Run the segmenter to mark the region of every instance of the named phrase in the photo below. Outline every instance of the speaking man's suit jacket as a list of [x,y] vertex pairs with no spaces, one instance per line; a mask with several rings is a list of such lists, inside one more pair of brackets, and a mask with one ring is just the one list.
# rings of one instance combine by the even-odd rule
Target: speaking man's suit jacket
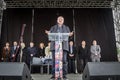
[[[62,46],[63,50],[69,51],[69,48],[68,41],[63,41]],[[63,25],[62,28],[61,33],[70,33],[70,31],[69,27],[68,27],[65,25]],[[58,33],[58,25],[54,25],[52,28],[51,26],[50,33]],[[50,50],[55,50],[55,41],[51,41]]]

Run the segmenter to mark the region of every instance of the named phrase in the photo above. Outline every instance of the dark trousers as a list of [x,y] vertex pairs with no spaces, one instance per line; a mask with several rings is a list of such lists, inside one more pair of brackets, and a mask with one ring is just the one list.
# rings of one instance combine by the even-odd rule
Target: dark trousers
[[71,73],[75,73],[75,59],[68,59],[68,72]]
[[84,69],[88,61],[88,59],[86,58],[82,58],[81,60],[80,58],[81,66],[81,71],[83,72]]
[[[67,72],[67,51],[64,51],[63,49],[63,77],[66,76]],[[52,75],[55,76],[55,51],[52,51],[52,59],[53,57],[52,62]]]

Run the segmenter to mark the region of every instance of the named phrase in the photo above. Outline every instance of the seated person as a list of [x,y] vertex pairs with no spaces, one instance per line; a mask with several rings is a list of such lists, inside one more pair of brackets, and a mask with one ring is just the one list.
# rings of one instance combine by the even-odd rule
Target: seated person
[[45,49],[45,58],[50,59],[52,59],[52,52],[50,50],[50,42],[49,42],[47,47]]

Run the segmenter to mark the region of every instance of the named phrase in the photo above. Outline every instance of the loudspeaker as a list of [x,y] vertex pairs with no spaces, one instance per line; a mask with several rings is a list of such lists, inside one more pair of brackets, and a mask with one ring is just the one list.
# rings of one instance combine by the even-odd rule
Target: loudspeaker
[[24,63],[10,62],[1,62],[0,65],[0,80],[31,80],[31,77],[30,72],[26,64]]
[[82,79],[85,80],[120,80],[120,63],[118,62],[88,62],[86,66],[85,67],[84,71],[83,72]]

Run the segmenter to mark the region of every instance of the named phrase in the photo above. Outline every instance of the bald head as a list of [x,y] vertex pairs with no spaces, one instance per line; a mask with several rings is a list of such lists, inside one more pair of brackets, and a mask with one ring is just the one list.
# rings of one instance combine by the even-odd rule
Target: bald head
[[58,26],[59,25],[63,25],[64,21],[64,18],[61,16],[60,15],[57,19]]

